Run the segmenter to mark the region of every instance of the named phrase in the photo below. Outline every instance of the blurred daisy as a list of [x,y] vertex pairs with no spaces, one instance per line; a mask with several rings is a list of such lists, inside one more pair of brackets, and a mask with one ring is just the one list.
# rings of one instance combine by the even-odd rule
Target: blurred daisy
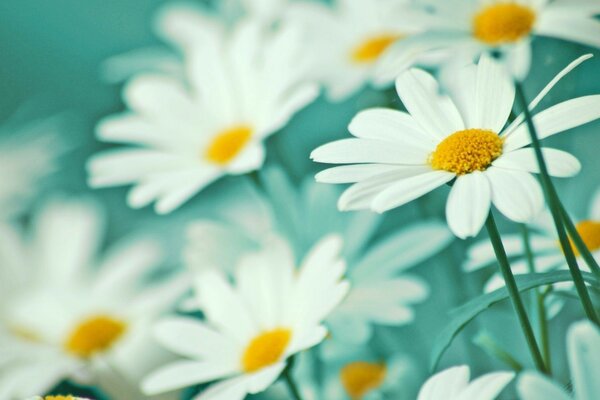
[[155,330],[157,339],[168,349],[189,359],[170,364],[154,372],[143,381],[142,388],[145,393],[154,394],[220,379],[224,380],[212,385],[196,398],[205,399],[243,399],[246,395],[262,392],[276,380],[287,365],[286,360],[295,354],[318,344],[325,338],[327,331],[322,322],[347,293],[349,284],[341,279],[346,268],[339,255],[342,243],[338,237],[331,236],[320,241],[297,268],[290,246],[279,238],[274,238],[261,251],[246,255],[239,263],[235,272],[235,286],[231,285],[224,274],[217,270],[207,270],[197,275],[196,292],[207,322],[185,317],[172,317],[159,322]]
[[[340,235],[344,240],[343,257],[347,264],[346,279],[352,284],[348,295],[326,320],[331,335],[320,347],[320,354],[327,359],[347,353],[349,347],[364,344],[372,337],[374,326],[398,326],[412,323],[415,317],[413,307],[429,297],[429,286],[419,277],[406,271],[434,256],[450,244],[453,238],[446,225],[436,220],[410,224],[379,240],[373,240],[381,221],[378,215],[366,212],[343,214],[336,209],[336,202],[339,192],[335,187],[315,183],[312,179],[305,179],[300,186],[294,185],[280,169],[268,168],[261,173],[265,195],[248,186],[246,192],[238,194],[237,199],[224,207],[228,215],[223,221],[197,221],[190,226],[186,250],[187,265],[194,270],[200,270],[209,266],[231,271],[241,255],[260,246],[260,239],[270,231],[277,231],[293,244],[296,256],[306,254],[315,243],[328,234]],[[226,240],[228,247],[220,246]]]
[[58,157],[64,153],[66,147],[59,137],[59,133],[63,119],[58,117],[40,120],[27,123],[17,122],[15,117],[0,128],[0,170],[2,174],[0,181],[0,220],[5,220],[12,217],[18,216],[30,205],[30,201],[39,191],[43,179],[55,171],[58,166]]
[[375,0],[338,0],[332,5],[299,3],[292,5],[286,17],[306,28],[306,34],[315,59],[316,76],[325,84],[330,100],[340,101],[352,95],[372,80],[374,67],[392,44],[424,30],[423,19],[415,16],[415,12],[409,5],[409,1]]
[[134,188],[129,192],[128,203],[133,208],[143,207],[156,200],[155,208],[158,213],[169,213],[212,182],[227,174],[243,174],[259,169],[265,160],[264,140],[285,126],[294,114],[314,99],[318,91],[317,85],[306,82],[307,64],[302,53],[302,40],[298,30],[287,27],[274,31],[264,29],[258,22],[241,21],[229,35],[223,26],[191,8],[171,6],[161,17],[161,29],[166,38],[183,50],[187,78],[183,81],[172,76],[157,74],[142,74],[131,80],[125,87],[124,99],[131,111],[105,119],[98,127],[98,138],[104,141],[130,144],[136,146],[104,152],[93,157],[88,165],[92,187],[103,187],[133,184]]
[[43,396],[45,397],[37,396],[31,397],[25,400],[91,400],[87,398],[77,397],[69,395],[52,395],[50,396]]
[[[126,380],[151,367],[157,353],[142,345],[146,340],[149,323],[160,313],[167,310],[187,287],[184,278],[166,278],[158,284],[142,290],[142,278],[162,261],[156,243],[148,240],[132,240],[114,245],[103,255],[98,255],[104,233],[102,215],[96,205],[90,201],[53,200],[34,215],[30,233],[24,236],[15,228],[8,226],[0,227],[0,376],[0,399],[20,398],[46,392],[64,379],[73,379],[87,384],[103,380],[102,372],[107,369],[118,371],[121,380]],[[137,398],[122,392],[115,399],[133,400]]]
[[[340,196],[339,205],[340,210],[370,209],[381,213],[405,204],[445,184],[452,184],[446,207],[446,216],[449,227],[460,239],[477,235],[483,226],[492,204],[509,219],[519,222],[531,221],[543,208],[543,195],[538,181],[532,176],[538,169],[527,128],[521,116],[506,127],[516,90],[502,66],[484,54],[479,63],[462,68],[456,76],[449,95],[441,94],[436,80],[424,70],[412,69],[397,78],[396,89],[409,113],[387,109],[371,109],[358,113],[348,128],[356,138],[336,141],[317,148],[310,156],[319,163],[350,164],[325,170],[316,176],[317,181],[329,183],[355,183]],[[534,116],[539,135],[543,139],[600,118],[600,95],[572,99],[548,108]],[[560,150],[545,148],[544,153],[551,176],[568,177],[579,173],[580,163],[572,155]],[[534,108],[556,82],[585,57],[572,64],[548,85],[529,107]]]
[[597,327],[588,321],[582,321],[574,324],[570,327],[567,338],[568,361],[571,372],[571,379],[574,393],[569,395],[564,386],[556,383],[547,377],[534,372],[524,372],[520,377],[517,384],[517,390],[522,400],[596,400],[600,391],[600,383],[597,377],[600,372],[600,332]]
[[457,366],[445,370],[433,376],[426,381],[419,393],[417,400],[494,400],[510,382],[514,377],[514,372],[497,372],[484,375],[469,383],[469,378],[470,372],[468,366]]
[[[546,272],[557,269],[568,270],[563,251],[560,245],[551,214],[546,211],[539,216],[532,224],[533,230],[530,239],[530,245],[534,257],[536,272]],[[596,260],[600,262],[600,189],[592,199],[590,209],[588,213],[588,218],[579,221],[576,225],[577,230]],[[506,234],[501,237],[508,256],[515,260],[511,264],[511,268],[514,274],[524,274],[530,272],[524,249],[522,235],[516,234]],[[469,272],[493,265],[497,262],[489,241],[482,241],[476,243],[469,249],[468,258],[463,267],[465,271]],[[495,272],[486,285],[486,291],[491,291],[505,285],[501,276]],[[582,269],[589,271],[584,259],[580,255],[578,250],[572,244],[578,263]],[[572,283],[553,285],[558,288],[572,288]]]
[[393,46],[382,60],[378,71],[378,80],[390,83],[400,73],[414,62],[418,56],[433,51],[439,53],[442,48],[452,61],[445,57],[444,63],[477,59],[481,54],[489,51],[500,52],[516,77],[521,80],[527,75],[531,62],[531,39],[542,35],[600,48],[600,22],[594,16],[600,13],[600,5],[597,1],[574,0],[422,0],[423,5],[432,13],[429,19],[430,29],[426,32]]

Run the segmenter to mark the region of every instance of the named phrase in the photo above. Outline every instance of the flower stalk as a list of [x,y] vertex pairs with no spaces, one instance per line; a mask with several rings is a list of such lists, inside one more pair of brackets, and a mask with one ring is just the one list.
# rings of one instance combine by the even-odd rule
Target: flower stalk
[[518,81],[515,81],[516,95],[523,108],[523,111],[531,138],[533,147],[539,167],[541,182],[550,211],[552,215],[562,248],[578,294],[587,317],[596,324],[600,324],[584,281],[568,237],[565,228],[565,220],[562,211],[562,207],[555,188],[550,177],[544,157],[542,152],[538,134],[529,109],[522,86]]
[[287,366],[283,371],[282,375],[290,393],[293,400],[302,400],[302,396],[301,396],[298,388],[291,374],[294,362],[293,356],[288,362]]

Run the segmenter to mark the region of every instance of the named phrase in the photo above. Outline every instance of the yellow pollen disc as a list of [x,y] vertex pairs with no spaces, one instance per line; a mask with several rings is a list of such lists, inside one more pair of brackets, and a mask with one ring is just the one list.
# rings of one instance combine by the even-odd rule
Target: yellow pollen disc
[[65,396],[61,395],[56,395],[58,396],[46,396],[45,395],[44,400],[75,400],[76,398],[70,395]]
[[80,357],[87,358],[98,352],[104,351],[110,348],[122,335],[126,329],[126,323],[108,316],[100,315],[85,320],[75,327],[66,341],[64,345],[67,351]]
[[217,165],[224,165],[228,163],[236,157],[246,145],[251,138],[253,132],[251,128],[247,126],[241,125],[223,131],[217,134],[207,148],[204,155],[206,160]]
[[[600,221],[591,221],[588,220],[579,222],[576,226],[577,231],[588,249],[593,252],[600,249]],[[576,256],[580,255],[579,251],[576,247],[573,241],[571,239],[571,245]]]
[[462,175],[476,171],[484,171],[490,166],[492,162],[502,154],[503,146],[503,141],[496,133],[490,130],[474,129],[468,129],[453,133],[438,144],[434,152],[430,155],[429,162],[434,169],[443,170],[454,173],[458,175]]
[[283,328],[278,328],[261,334],[250,341],[242,357],[242,367],[245,372],[249,373],[254,372],[279,361],[283,355],[291,339],[292,333],[289,329]]
[[351,51],[351,59],[353,62],[361,64],[366,63],[371,63],[377,60],[385,51],[389,46],[402,37],[401,35],[395,34],[385,34],[369,38],[362,42]]
[[473,23],[473,33],[475,37],[481,41],[490,45],[498,45],[515,42],[524,37],[528,36],[532,30],[536,19],[536,14],[531,8],[512,2],[506,2],[487,6],[474,16]]
[[340,378],[343,386],[348,395],[354,400],[359,400],[365,396],[368,392],[377,388],[383,383],[386,375],[386,367],[384,364],[365,362],[360,361],[348,364],[341,369],[340,374]]

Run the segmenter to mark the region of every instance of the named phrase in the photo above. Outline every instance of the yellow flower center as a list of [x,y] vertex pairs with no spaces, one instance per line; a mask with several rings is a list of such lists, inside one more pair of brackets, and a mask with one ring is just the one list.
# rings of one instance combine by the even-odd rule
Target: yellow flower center
[[434,169],[443,170],[454,173],[458,175],[462,175],[476,171],[484,171],[490,166],[492,162],[502,154],[503,142],[501,138],[494,132],[490,130],[474,129],[468,129],[453,133],[438,144],[434,152],[430,155],[429,162]]
[[[586,220],[580,222],[576,225],[577,231],[581,237],[587,248],[592,252],[600,249],[600,221],[594,221]],[[571,245],[576,256],[580,255],[580,251],[576,248],[574,243],[571,238]]]
[[235,158],[243,149],[252,137],[253,131],[249,126],[241,125],[223,131],[217,134],[207,148],[204,156],[207,161],[219,165],[225,165]]
[[289,329],[283,328],[280,328],[265,332],[256,337],[248,344],[242,357],[242,367],[245,372],[249,373],[254,372],[279,361],[283,355],[291,339],[292,333]]
[[536,14],[531,8],[512,2],[506,2],[488,6],[484,8],[474,16],[473,23],[473,33],[475,37],[481,41],[490,45],[498,45],[515,42],[531,33],[536,19]]
[[67,351],[80,357],[87,358],[98,352],[104,351],[110,348],[124,333],[126,329],[126,324],[121,321],[105,315],[98,315],[85,320],[75,327],[69,336],[64,345]]
[[341,369],[340,374],[340,378],[343,386],[348,395],[354,400],[359,400],[365,396],[368,392],[377,388],[383,383],[386,375],[386,367],[384,364],[365,362],[360,361],[348,364]]
[[76,398],[76,397],[69,395],[65,396],[61,395],[58,395],[54,396],[46,396],[45,395],[44,400],[75,400]]
[[362,42],[351,51],[351,60],[358,64],[362,64],[371,63],[377,60],[385,51],[389,46],[402,37],[401,35],[395,34],[384,34],[368,38]]

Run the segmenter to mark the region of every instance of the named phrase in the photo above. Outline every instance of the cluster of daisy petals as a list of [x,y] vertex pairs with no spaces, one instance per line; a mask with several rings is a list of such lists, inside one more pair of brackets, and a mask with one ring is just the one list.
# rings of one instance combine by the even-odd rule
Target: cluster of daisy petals
[[[158,238],[144,231],[105,247],[105,210],[95,201],[57,196],[29,210],[26,229],[19,225],[33,185],[54,166],[63,149],[45,157],[36,171],[21,167],[0,183],[0,400],[85,400],[71,395],[42,396],[64,380],[99,388],[113,399],[178,399],[191,394],[195,400],[239,400],[268,391],[274,398],[363,400],[414,398],[421,400],[494,400],[513,381],[522,400],[600,399],[600,329],[590,321],[575,322],[568,331],[566,343],[572,380],[571,393],[539,372],[490,372],[470,381],[469,366],[456,366],[433,375],[416,391],[405,388],[416,363],[400,354],[361,356],[381,326],[404,326],[416,320],[414,306],[430,297],[429,282],[407,271],[444,250],[455,238],[477,237],[494,208],[511,221],[535,227],[527,250],[517,235],[502,237],[514,274],[525,274],[533,256],[541,272],[567,268],[562,248],[544,208],[544,192],[535,175],[541,172],[529,125],[534,124],[539,141],[600,119],[600,94],[575,97],[540,110],[541,103],[561,79],[592,56],[584,55],[567,65],[526,104],[514,104],[532,65],[532,44],[540,35],[600,48],[599,0],[335,0],[328,3],[306,0],[230,0],[217,2],[218,13],[190,5],[170,5],[158,13],[156,31],[173,51],[158,57],[136,52],[108,59],[103,72],[108,79],[124,82],[123,95],[126,111],[105,118],[97,125],[97,139],[117,145],[93,155],[86,164],[91,188],[129,186],[126,203],[136,209],[152,205],[158,214],[170,214],[202,192],[215,191],[217,181],[228,175],[237,176],[230,187],[218,186],[223,214],[184,224],[188,237],[182,251],[184,271],[167,268],[169,257]],[[368,86],[392,94],[394,107],[362,109],[349,123],[350,137],[320,145],[309,154],[312,161],[332,165],[310,180],[295,182],[281,169],[289,157],[269,140],[322,94],[328,103],[344,102]],[[437,189],[448,191],[445,212],[447,224],[431,218],[408,225],[382,236],[378,232],[384,213],[417,200]],[[583,168],[574,156],[557,148],[541,147],[549,176],[567,179]],[[576,225],[583,241],[596,259],[600,259],[600,194],[593,202],[589,218]],[[496,249],[484,240],[471,246],[461,268],[468,273],[496,264]],[[572,283],[550,285],[541,305],[552,319],[566,303],[558,293],[572,291]],[[21,146],[25,157],[37,157],[54,135]],[[0,166],[19,146],[0,142]],[[505,281],[497,274],[490,276],[485,292],[504,287]],[[321,184],[351,184],[340,195],[334,186]],[[278,393],[279,381],[287,383],[290,392]],[[328,367],[336,373],[318,375]]]

